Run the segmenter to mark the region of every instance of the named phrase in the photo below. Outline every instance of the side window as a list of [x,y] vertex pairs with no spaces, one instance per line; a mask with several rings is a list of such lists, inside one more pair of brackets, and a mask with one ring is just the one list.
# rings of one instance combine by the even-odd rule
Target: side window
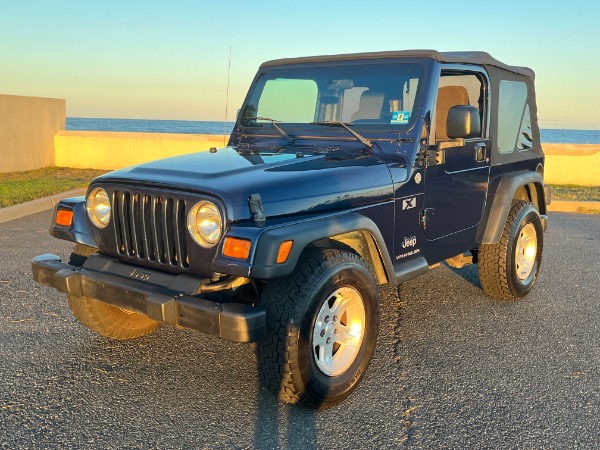
[[314,120],[318,94],[318,87],[314,80],[287,79],[279,78],[272,80],[268,80],[265,85],[258,106],[257,116],[271,118],[280,121],[290,123],[307,123]]
[[482,127],[482,134],[484,130],[485,90],[482,80],[478,75],[474,74],[443,72],[440,81],[438,92],[438,97],[436,102],[435,127],[435,131],[436,141],[440,141],[449,140],[446,129],[448,113],[452,107],[462,105],[470,105],[478,108]]
[[498,151],[501,153],[511,153],[516,149],[519,151],[526,151],[532,148],[532,142],[531,121],[529,107],[527,103],[527,85],[522,82],[518,82],[502,80],[499,85],[498,126]]

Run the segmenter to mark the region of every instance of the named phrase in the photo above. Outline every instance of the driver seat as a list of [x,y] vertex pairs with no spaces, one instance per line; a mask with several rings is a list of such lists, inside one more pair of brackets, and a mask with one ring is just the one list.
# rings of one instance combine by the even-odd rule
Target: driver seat
[[445,86],[438,89],[438,96],[436,104],[436,113],[435,117],[436,129],[435,131],[436,141],[446,140],[450,140],[447,134],[447,120],[449,111],[452,107],[462,105],[469,105],[469,97],[466,88],[462,86]]
[[384,94],[383,92],[367,90],[362,93],[360,98],[358,110],[351,116],[351,122],[359,120],[380,119],[384,100]]

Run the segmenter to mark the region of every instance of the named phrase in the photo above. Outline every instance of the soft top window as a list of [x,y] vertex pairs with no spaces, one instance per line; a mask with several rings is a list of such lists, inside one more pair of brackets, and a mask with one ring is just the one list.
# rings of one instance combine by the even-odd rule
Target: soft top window
[[530,111],[527,102],[527,85],[523,82],[501,80],[499,86],[498,125],[498,151],[501,153],[511,153],[516,149],[519,151],[526,151],[532,148],[533,143],[532,136]]

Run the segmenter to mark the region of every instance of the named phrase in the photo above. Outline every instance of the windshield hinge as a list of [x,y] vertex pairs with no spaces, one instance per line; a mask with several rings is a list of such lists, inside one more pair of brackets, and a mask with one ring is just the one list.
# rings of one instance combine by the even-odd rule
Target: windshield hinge
[[416,165],[422,168],[427,168],[433,165],[437,164],[439,153],[435,146],[430,146],[423,142],[421,142],[416,158]]
[[263,227],[266,222],[266,218],[260,194],[252,194],[248,199],[250,210],[253,215],[255,225],[258,227]]

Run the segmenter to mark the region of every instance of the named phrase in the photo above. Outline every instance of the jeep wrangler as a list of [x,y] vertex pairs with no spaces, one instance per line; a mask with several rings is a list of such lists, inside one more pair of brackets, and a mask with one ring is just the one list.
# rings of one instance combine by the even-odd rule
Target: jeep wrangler
[[260,380],[283,401],[315,407],[329,406],[347,397],[359,384],[373,355],[379,328],[378,285],[399,285],[446,261],[453,268],[476,263],[484,293],[505,300],[520,299],[532,289],[540,270],[549,191],[543,186],[544,159],[537,122],[533,70],[504,64],[483,52],[440,53],[431,49],[283,59],[262,63],[241,108],[227,147],[151,162],[109,173],[93,180],[85,197],[66,198],[56,206],[50,233],[76,244],[68,263],[49,253],[32,260],[33,278],[66,294],[72,312],[81,323],[98,334],[115,339],[133,339],[155,331],[161,322],[237,342],[256,342]]

